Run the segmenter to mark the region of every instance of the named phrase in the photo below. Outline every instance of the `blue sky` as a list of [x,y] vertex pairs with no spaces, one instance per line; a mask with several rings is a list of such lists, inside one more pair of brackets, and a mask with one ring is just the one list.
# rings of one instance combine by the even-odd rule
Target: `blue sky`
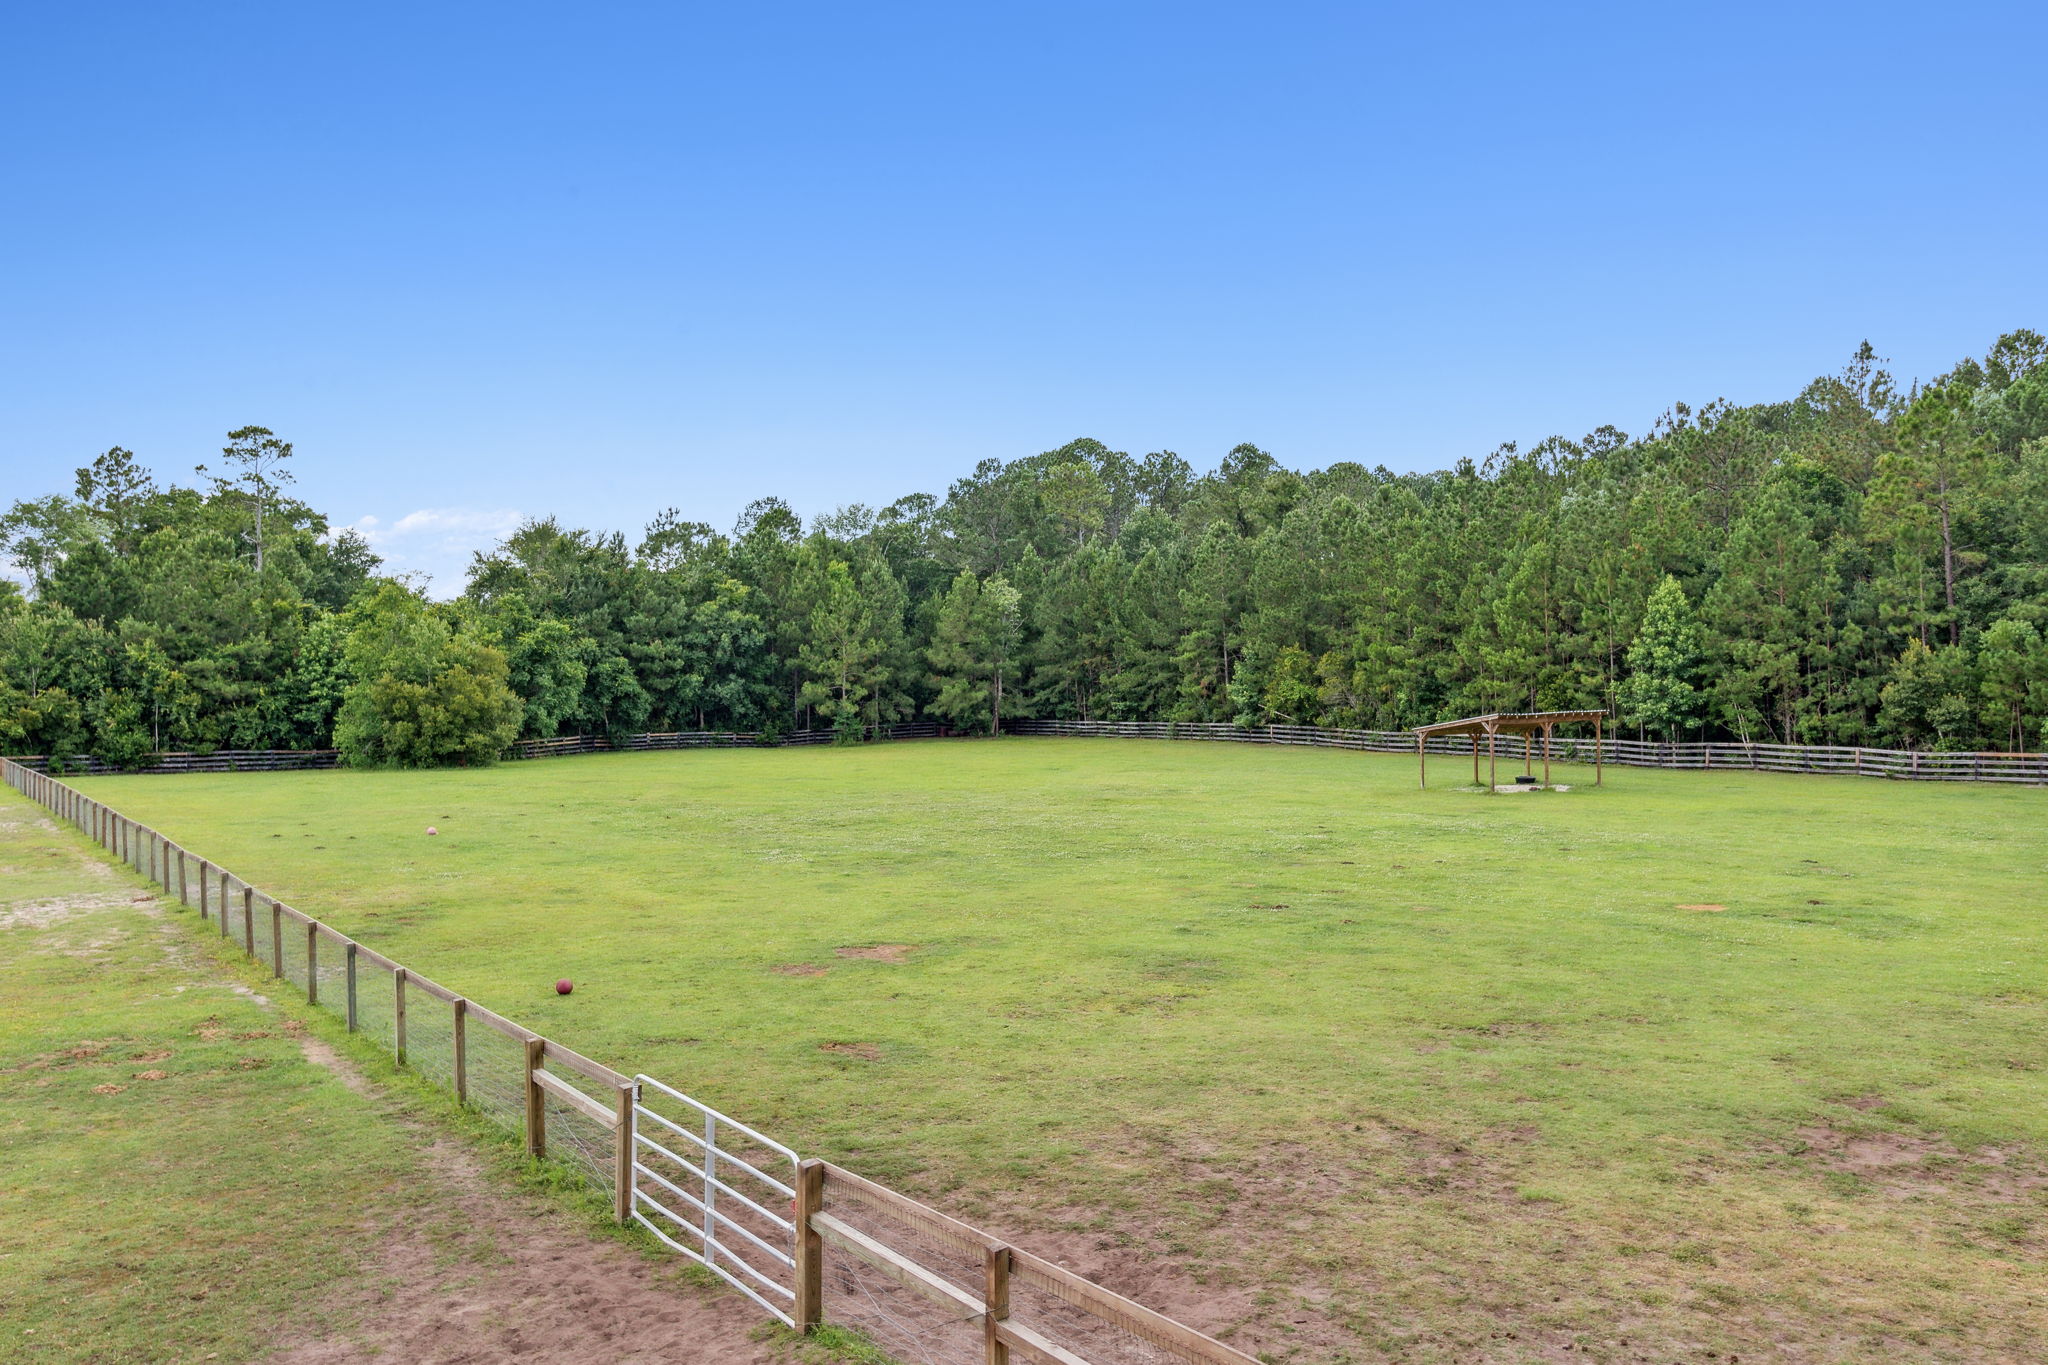
[[2046,8],[2038,5],[1374,6],[1359,5],[157,6],[16,6],[0,58],[0,500],[69,488],[69,471],[113,443],[184,479],[234,425],[262,423],[297,443],[301,494],[449,592],[469,551],[530,513],[632,532],[664,505],[724,527],[750,498],[776,493],[807,513],[934,490],[990,455],[1012,459],[1088,434],[1135,453],[1168,447],[1203,468],[1246,439],[1303,468],[1348,459],[1412,470],[1607,422],[1640,432],[1674,400],[1782,398],[1870,338],[1902,375],[1932,375],[2017,325],[2048,329]]

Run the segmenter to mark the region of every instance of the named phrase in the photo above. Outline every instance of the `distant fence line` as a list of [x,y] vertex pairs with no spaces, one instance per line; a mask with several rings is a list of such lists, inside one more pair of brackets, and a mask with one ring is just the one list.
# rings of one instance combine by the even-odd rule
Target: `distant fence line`
[[944,1365],[1007,1365],[1013,1358],[1072,1365],[1255,1365],[1253,1357],[900,1193],[822,1160],[810,1159],[644,1073],[630,1077],[536,1033],[331,928],[43,771],[0,757],[0,777],[120,858],[314,1005],[377,1040],[399,1063],[522,1138],[530,1157],[557,1159],[606,1196],[616,1221],[637,1223],[670,1248],[708,1267],[781,1322],[803,1331],[826,1322],[859,1328],[896,1356]]
[[[1964,781],[2048,785],[2048,754],[1956,753],[1854,747],[1713,742],[1667,743],[1610,738],[1601,741],[1606,763],[1686,770],[1742,770],[1870,776],[1903,780]],[[1418,741],[1413,731],[1383,731],[1288,725],[1245,727],[1230,724],[1048,720],[1013,720],[1004,722],[1005,733],[1023,736],[1066,736],[1217,741],[1338,748],[1383,753],[1416,754]],[[1498,739],[1500,758],[1541,758],[1541,739],[1503,734]],[[1552,755],[1560,761],[1592,761],[1593,740],[1557,738]],[[1428,754],[1469,756],[1473,742],[1465,737],[1438,737],[1425,742]]]
[[[1919,751],[1866,747],[1717,742],[1652,742],[1608,736],[1602,744],[1605,761],[1619,765],[1690,770],[1740,770],[1869,776],[1894,779],[2048,785],[2048,754]],[[1414,732],[1283,725],[1252,727],[1214,723],[1048,720],[1007,720],[1002,729],[1012,735],[1208,740],[1410,754],[1417,748]],[[768,736],[757,732],[661,732],[617,737],[579,736],[518,741],[504,756],[511,761],[593,753],[833,744],[838,736],[832,729],[813,729]],[[208,753],[149,754],[143,767],[128,769],[80,755],[66,763],[67,771],[85,777],[127,772],[172,773],[325,769],[341,766],[336,750],[219,750]],[[942,737],[950,732],[935,722],[921,722],[868,728],[867,738],[898,740]],[[1560,761],[1591,761],[1591,739],[1562,737],[1553,743],[1553,756]],[[1498,740],[1500,758],[1540,756],[1537,740],[1504,734]],[[1469,755],[1472,742],[1462,736],[1428,739],[1425,750],[1432,755]],[[48,770],[48,756],[23,756],[12,760],[35,771]]]

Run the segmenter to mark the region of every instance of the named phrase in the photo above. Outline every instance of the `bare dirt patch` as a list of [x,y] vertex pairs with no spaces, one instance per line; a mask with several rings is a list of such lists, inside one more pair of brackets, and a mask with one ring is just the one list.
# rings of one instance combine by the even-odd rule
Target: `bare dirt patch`
[[76,916],[95,910],[129,904],[128,898],[117,895],[72,895],[17,902],[0,911],[0,929],[23,928],[34,930],[48,929]]
[[1934,1135],[1883,1129],[1843,1129],[1824,1123],[1798,1129],[1793,1152],[1830,1172],[1850,1176],[1886,1197],[1904,1199],[1941,1194],[1962,1203],[2012,1204],[2029,1202],[2048,1186],[2048,1168],[2002,1148],[1987,1147],[1967,1152]]
[[848,1056],[871,1062],[880,1061],[883,1055],[880,1048],[875,1044],[863,1042],[827,1042],[820,1045],[819,1050],[837,1055]]
[[1726,904],[1712,903],[1682,903],[1675,906],[1679,910],[1697,913],[1720,913],[1725,912],[1727,908]]
[[[410,1222],[387,1238],[369,1271],[335,1290],[321,1308],[345,1327],[285,1342],[271,1359],[284,1365],[341,1365],[369,1358],[401,1359],[431,1365],[479,1365],[483,1362],[527,1359],[576,1365],[621,1361],[688,1361],[708,1365],[762,1365],[783,1358],[773,1347],[752,1339],[762,1315],[738,1295],[676,1285],[675,1271],[621,1245],[595,1240],[560,1209],[495,1185],[472,1153],[457,1141],[401,1118],[402,1125],[421,1143],[428,1174],[443,1204],[462,1210],[462,1242],[473,1254],[452,1254],[449,1244]],[[306,1059],[333,1072],[349,1089],[375,1104],[382,1095],[353,1065],[317,1037],[300,1037]]]
[[794,977],[816,977],[825,975],[829,969],[822,965],[806,963],[787,963],[774,965],[770,970],[775,974]]
[[864,946],[843,946],[835,949],[835,955],[842,958],[861,959],[900,964],[908,961],[911,954],[917,951],[920,945],[910,944],[881,944]]

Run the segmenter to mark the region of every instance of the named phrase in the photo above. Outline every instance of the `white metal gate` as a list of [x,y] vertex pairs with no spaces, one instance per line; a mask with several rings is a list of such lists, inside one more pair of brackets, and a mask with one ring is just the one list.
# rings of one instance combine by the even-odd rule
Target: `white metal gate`
[[638,1075],[634,1108],[632,1217],[668,1246],[706,1265],[784,1323],[792,1326],[797,1155],[789,1148],[645,1074]]

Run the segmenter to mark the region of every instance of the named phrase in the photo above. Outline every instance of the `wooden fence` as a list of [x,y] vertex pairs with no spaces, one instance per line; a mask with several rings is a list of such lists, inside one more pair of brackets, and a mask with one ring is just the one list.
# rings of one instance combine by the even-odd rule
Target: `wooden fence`
[[[1915,780],[2048,784],[2048,754],[1952,753],[1855,747],[1726,743],[1661,743],[1608,738],[1601,745],[1606,762],[1618,765],[1697,770],[1734,769],[1757,771],[1835,774]],[[1339,748],[1414,755],[1418,742],[1413,731],[1381,731],[1302,726],[1243,727],[1225,724],[1043,720],[1005,721],[1006,734],[1204,740]],[[1593,740],[1586,738],[1555,740],[1552,753],[1559,761],[1592,761]],[[1500,758],[1540,756],[1540,739],[1502,734],[1499,738]],[[1463,736],[1432,738],[1425,745],[1429,754],[1470,755],[1471,742]]]
[[[1694,770],[1731,769],[1866,776],[1906,780],[1961,781],[2048,785],[2048,754],[1919,751],[1864,747],[1714,742],[1684,743],[1645,742],[1609,736],[1602,744],[1606,761],[1619,765]],[[1413,732],[1302,726],[1246,727],[1215,723],[1011,720],[1002,727],[1009,734],[1205,740],[1343,748],[1362,751],[1413,754],[1417,747]],[[505,756],[509,761],[605,752],[831,744],[837,732],[816,728],[768,738],[754,732],[667,732],[610,738],[585,736],[519,741]],[[206,754],[170,753],[149,755],[137,771],[163,773],[321,769],[340,766],[335,750],[221,750]],[[869,728],[868,738],[897,740],[941,737],[949,732],[936,723],[924,722]],[[1591,761],[1590,738],[1557,739],[1552,749],[1558,761]],[[66,763],[69,772],[92,776],[132,771],[80,755]],[[1464,737],[1431,738],[1425,747],[1430,754],[1469,754],[1471,744]],[[1500,757],[1521,759],[1535,740],[1505,734],[1499,738]],[[47,756],[22,756],[12,761],[38,771],[48,770]]]
[[[605,1193],[618,1222],[631,1221],[637,1203],[651,1203],[647,1169],[635,1162],[642,1082],[534,1032],[334,929],[43,771],[0,757],[0,776],[122,860],[308,1000],[384,1044],[399,1064],[450,1091],[459,1102],[519,1132],[531,1157],[561,1162]],[[793,1208],[791,1313],[775,1313],[805,1331],[827,1321],[861,1327],[890,1347],[931,1360],[1007,1365],[1013,1356],[1060,1365],[1256,1365],[1252,1357],[910,1198],[825,1161],[800,1159]]]

